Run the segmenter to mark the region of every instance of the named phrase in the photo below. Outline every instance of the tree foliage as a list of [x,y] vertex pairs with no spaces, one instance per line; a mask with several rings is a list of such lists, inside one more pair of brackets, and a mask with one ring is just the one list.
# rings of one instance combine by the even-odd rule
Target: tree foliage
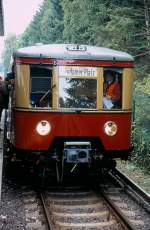
[[20,40],[20,46],[31,45],[38,42],[47,43],[72,43],[98,45],[126,51],[137,57],[138,61],[145,58],[145,57],[150,59],[150,0],[128,0],[124,1],[118,0],[81,0],[45,0],[40,10],[37,12],[29,26],[23,34]]
[[23,34],[20,40],[19,45],[21,47],[30,45],[34,45],[36,43],[57,43],[62,41],[63,25],[63,13],[62,8],[60,4],[60,0],[45,0],[42,6],[38,12],[37,12],[32,21],[26,30]]
[[150,129],[150,80],[150,74],[148,74],[148,76],[144,78],[140,81],[136,81],[135,84],[135,99],[136,103],[135,112],[135,127],[133,135],[134,139],[135,150],[134,151],[134,159],[142,168],[150,170],[150,135],[149,137]]

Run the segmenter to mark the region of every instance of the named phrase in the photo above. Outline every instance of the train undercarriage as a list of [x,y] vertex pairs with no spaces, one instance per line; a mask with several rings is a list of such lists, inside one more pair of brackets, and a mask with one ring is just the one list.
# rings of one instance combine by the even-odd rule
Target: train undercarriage
[[99,145],[99,149],[96,145],[96,139],[94,142],[90,142],[88,139],[79,141],[61,139],[57,139],[54,143],[52,147],[49,151],[24,151],[13,148],[10,144],[9,148],[7,143],[5,154],[5,158],[8,164],[12,166],[15,165],[15,167],[18,165],[35,174],[43,177],[47,174],[50,177],[54,177],[57,182],[60,183],[68,176],[85,176],[90,175],[99,176],[104,168],[108,170],[114,168],[116,165],[116,161],[112,158],[106,156],[104,151]]

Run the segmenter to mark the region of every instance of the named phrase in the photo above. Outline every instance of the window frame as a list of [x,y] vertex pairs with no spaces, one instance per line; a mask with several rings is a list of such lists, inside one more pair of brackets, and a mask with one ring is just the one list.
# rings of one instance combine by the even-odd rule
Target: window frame
[[[46,91],[37,92],[37,94],[40,93],[42,94],[44,92],[46,93],[42,95],[44,96],[48,91],[51,91],[52,86],[53,78],[53,66],[48,64],[42,64],[36,63],[34,64],[29,64],[29,103],[31,108],[34,109],[52,109],[53,105],[53,93],[51,92],[51,99],[49,101],[49,107],[47,103],[47,106],[32,106],[31,101],[31,95],[35,93],[36,95],[36,92],[32,92],[32,79],[34,78],[39,79],[37,78],[41,79],[42,77],[40,76],[36,77],[35,75],[35,77],[31,77],[31,67],[36,67],[37,65],[37,69],[39,67],[46,69],[51,72],[50,77],[50,85],[49,90]],[[43,78],[49,79],[47,78],[49,78],[47,74],[47,77],[44,76]]]
[[[115,71],[117,75],[117,71],[119,75],[120,74],[120,76],[115,76],[114,74],[115,79],[117,77],[121,79],[117,80],[117,83],[119,80],[120,91],[121,97],[118,101],[120,104],[118,108],[117,107],[107,108],[104,107],[104,102],[103,105],[103,110],[107,111],[118,110],[116,111],[121,110],[123,110],[123,86],[124,82],[123,84],[124,80],[124,69],[126,68],[120,67],[112,67],[106,66],[108,67],[103,67],[103,100],[105,96],[104,97],[104,92],[105,76],[105,71],[106,71],[110,72],[109,71],[115,74]],[[116,80],[117,79],[113,80],[116,81]],[[119,72],[120,70],[120,73]]]
[[[103,72],[99,70],[103,68],[100,67],[94,66],[93,67],[89,66],[69,66],[71,68],[75,67],[76,69],[76,67],[83,68],[95,68],[97,72],[97,76],[92,77],[90,76],[80,76],[82,77],[78,76],[61,76],[60,73],[59,68],[61,67],[65,67],[63,68],[68,67],[64,65],[65,66],[58,66],[58,80],[57,85],[58,83],[57,87],[58,91],[57,100],[57,108],[60,110],[77,110],[75,111],[79,110],[88,111],[86,110],[91,111],[95,111],[99,110],[100,105],[99,104],[98,91],[99,93],[99,79],[101,78],[100,73],[101,73]],[[64,78],[79,79],[84,79],[84,80],[88,79],[95,80],[96,82],[96,107],[94,108],[84,108],[80,107],[82,108],[70,107],[72,108],[66,107],[68,108],[64,107],[60,107],[59,104],[59,100],[60,96],[59,91],[60,88],[59,87],[60,81],[59,80],[60,78]]]

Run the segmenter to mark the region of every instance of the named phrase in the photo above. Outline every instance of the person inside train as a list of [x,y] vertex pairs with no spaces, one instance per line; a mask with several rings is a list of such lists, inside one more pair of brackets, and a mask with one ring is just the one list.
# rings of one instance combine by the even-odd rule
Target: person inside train
[[7,85],[8,89],[9,91],[10,89],[15,83],[14,77],[14,73],[12,72],[8,72],[7,75],[4,80],[5,80],[5,84]]
[[106,73],[104,75],[104,80],[103,97],[103,106],[105,109],[120,108],[121,92],[121,90],[120,85],[118,81],[114,75],[112,71],[106,71]]

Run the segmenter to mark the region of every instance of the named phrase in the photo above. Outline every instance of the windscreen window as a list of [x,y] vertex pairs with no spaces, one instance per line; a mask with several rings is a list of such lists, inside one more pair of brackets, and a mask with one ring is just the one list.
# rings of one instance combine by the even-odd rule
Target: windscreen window
[[86,79],[74,78],[70,78],[60,77],[59,80],[59,107],[62,108],[79,108],[96,109],[97,105],[97,99],[96,95],[97,85],[97,81],[94,79]]
[[52,73],[52,69],[50,66],[46,65],[30,65],[30,101],[31,107],[52,107],[52,94],[51,89]]
[[121,68],[105,68],[104,71],[104,77],[103,94],[103,108],[106,109],[121,109],[122,107],[122,77],[123,69]]

